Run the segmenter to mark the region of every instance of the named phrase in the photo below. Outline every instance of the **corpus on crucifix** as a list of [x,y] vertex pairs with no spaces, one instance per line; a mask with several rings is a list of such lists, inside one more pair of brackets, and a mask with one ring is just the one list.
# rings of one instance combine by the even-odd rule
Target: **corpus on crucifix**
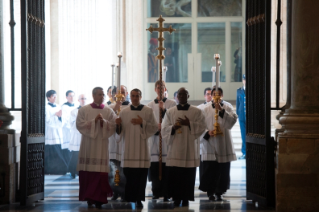
[[[220,67],[222,64],[222,62],[218,59],[220,59],[220,55],[219,54],[215,54],[214,56],[216,63],[216,88],[215,95],[213,97],[215,103],[220,103],[221,99],[221,94],[219,89],[220,85]],[[218,122],[218,110],[216,107],[215,112],[215,119],[216,121],[214,125],[214,136],[221,135],[223,135],[222,130],[221,132],[220,126]],[[211,83],[214,84],[214,82]],[[214,88],[214,85],[213,86]]]
[[[175,31],[177,30],[175,28],[174,30],[170,24],[169,28],[164,28],[163,26],[163,22],[166,20],[162,18],[162,15],[160,15],[160,16],[157,20],[159,23],[159,27],[157,28],[153,28],[152,25],[147,29],[150,33],[157,32],[158,32],[158,36],[159,46],[157,49],[159,52],[159,53],[156,58],[158,59],[160,63],[159,68],[159,76],[160,74],[159,80],[161,84],[160,89],[160,100],[164,99],[163,98],[162,93],[163,86],[162,85],[163,78],[162,77],[162,71],[163,71],[162,67],[163,61],[165,59],[165,55],[164,57],[163,53],[165,49],[163,43],[165,39],[164,40],[163,33],[165,32],[169,32],[170,34]],[[159,180],[163,179],[162,178],[162,138],[161,131],[159,131]],[[159,113],[159,123],[162,123],[162,111],[160,108]]]

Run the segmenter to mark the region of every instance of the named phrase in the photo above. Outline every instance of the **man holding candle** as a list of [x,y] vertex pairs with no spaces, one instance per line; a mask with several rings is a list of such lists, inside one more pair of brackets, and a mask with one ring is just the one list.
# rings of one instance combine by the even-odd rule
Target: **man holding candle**
[[164,201],[168,201],[167,188],[166,165],[167,147],[167,143],[163,138],[162,143],[162,178],[160,181],[159,178],[159,131],[161,128],[161,123],[159,123],[159,110],[162,110],[162,117],[164,117],[167,110],[172,107],[176,106],[176,101],[168,99],[163,97],[166,90],[165,82],[162,80],[162,101],[160,95],[161,83],[159,79],[155,84],[155,92],[157,93],[157,97],[147,105],[152,109],[155,117],[158,124],[158,131],[148,139],[150,149],[151,157],[151,166],[149,170],[150,174],[149,175],[149,180],[152,181],[152,185],[153,199],[157,199],[160,197],[164,197]]
[[[222,194],[226,192],[229,188],[230,180],[230,162],[236,160],[236,155],[234,149],[230,130],[235,124],[237,120],[237,115],[233,112],[233,108],[231,104],[222,100],[223,94],[223,90],[219,88],[219,95],[222,99],[219,103],[214,101],[202,110],[205,117],[206,129],[200,139],[202,156],[201,154],[202,166],[202,172],[200,178],[200,184],[199,189],[207,193],[210,200],[222,201]],[[215,113],[215,109],[218,109],[218,122],[223,135],[214,135]],[[212,96],[214,97],[216,93],[216,87],[213,87]]]
[[108,138],[115,133],[115,122],[116,116],[112,109],[105,107],[103,103],[105,94],[102,87],[95,87],[92,92],[94,102],[92,104],[84,106],[79,109],[76,124],[77,129],[82,135],[81,145],[80,147],[77,170],[79,173],[79,182],[80,186],[79,193],[79,201],[88,201],[88,205],[95,204],[96,208],[101,208],[101,205],[108,202],[107,197],[111,197],[113,193],[108,181],[109,165],[108,142]]
[[184,88],[180,88],[178,91],[177,97],[179,101],[178,105],[167,110],[162,125],[163,140],[167,141],[168,149],[168,154],[166,159],[166,163],[168,174],[168,191],[169,197],[173,197],[175,206],[179,206],[181,202],[183,206],[188,206],[189,200],[194,201],[194,190],[196,175],[196,167],[198,167],[200,162],[199,149],[199,143],[197,139],[205,130],[205,118],[203,115],[201,110],[188,104],[188,100],[189,96],[188,91]]
[[[117,200],[120,195],[123,202],[124,200],[125,202],[125,187],[126,179],[121,166],[120,168],[122,149],[122,142],[123,144],[122,138],[115,133],[109,138],[109,146],[110,168],[110,184],[113,191],[113,195],[112,200]],[[123,101],[117,101],[108,107],[112,108],[115,113],[118,113],[119,109],[122,111],[124,108],[128,107],[131,103],[124,98],[128,95],[128,93],[126,87],[127,86],[121,85],[121,93],[124,97]],[[114,178],[116,173],[116,170],[119,170],[120,178],[120,182],[118,186],[115,186],[114,182]],[[116,88],[114,89],[113,90],[113,96],[115,96],[116,92]],[[116,98],[113,99],[116,100]]]
[[136,206],[140,208],[144,206],[141,201],[145,201],[145,191],[147,180],[148,169],[150,166],[150,158],[147,140],[148,138],[156,133],[158,129],[158,125],[154,116],[152,109],[139,103],[143,93],[138,89],[133,89],[130,94],[132,103],[130,106],[123,109],[116,120],[117,127],[116,132],[123,138],[123,142],[121,160],[121,166],[126,177],[125,196],[125,200],[129,202],[136,202]]

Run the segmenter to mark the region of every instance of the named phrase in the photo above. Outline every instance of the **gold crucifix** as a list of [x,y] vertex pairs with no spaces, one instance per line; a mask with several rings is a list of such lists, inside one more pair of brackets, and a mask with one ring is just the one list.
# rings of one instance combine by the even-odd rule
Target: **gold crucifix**
[[[164,40],[165,40],[163,36],[163,32],[169,32],[170,34],[175,31],[177,30],[175,28],[174,30],[170,24],[169,28],[164,28],[163,26],[163,22],[166,20],[162,18],[162,15],[160,15],[160,16],[157,20],[159,23],[159,27],[157,28],[153,28],[152,25],[147,29],[145,29],[151,32],[151,33],[155,31],[158,32],[158,36],[159,46],[157,49],[159,52],[158,56],[157,54],[157,59],[159,60],[160,64],[159,70],[160,76],[160,100],[164,99],[163,98],[162,94],[163,94],[162,72],[162,60],[166,59],[165,58],[164,54],[163,56],[163,51],[166,50],[163,45]],[[162,178],[162,139],[161,130],[159,133],[159,180],[163,179]],[[160,108],[159,113],[159,122],[162,123],[162,111]]]

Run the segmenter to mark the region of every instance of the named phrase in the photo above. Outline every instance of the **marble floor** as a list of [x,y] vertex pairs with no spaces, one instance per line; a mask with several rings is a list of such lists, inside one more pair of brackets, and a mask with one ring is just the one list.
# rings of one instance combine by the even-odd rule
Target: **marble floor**
[[63,176],[59,175],[47,175],[45,178],[45,200],[37,202],[32,206],[22,207],[18,204],[15,204],[0,206],[0,211],[80,211],[99,211],[103,210],[110,211],[130,211],[134,210],[141,211],[168,211],[172,210],[177,211],[190,211],[194,212],[201,211],[232,211],[236,212],[243,211],[274,211],[274,210],[261,207],[252,203],[251,201],[247,201],[245,197],[246,193],[246,169],[245,160],[239,160],[232,163],[231,168],[231,184],[230,188],[224,196],[225,201],[221,202],[212,202],[208,200],[206,193],[202,192],[198,190],[199,182],[199,173],[197,169],[197,174],[195,186],[195,201],[191,202],[188,207],[174,207],[173,202],[163,202],[162,199],[156,201],[152,200],[151,184],[148,182],[146,190],[146,201],[142,203],[144,206],[142,210],[136,208],[134,203],[123,203],[119,201],[109,201],[109,203],[102,206],[102,209],[96,209],[94,206],[89,208],[85,202],[78,202],[79,183],[78,178],[74,179],[67,175]]

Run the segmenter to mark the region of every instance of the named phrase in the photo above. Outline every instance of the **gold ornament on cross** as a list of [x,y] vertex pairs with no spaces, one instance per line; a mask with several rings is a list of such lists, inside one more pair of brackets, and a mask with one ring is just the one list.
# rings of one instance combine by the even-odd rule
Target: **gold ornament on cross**
[[[147,30],[151,33],[156,32],[158,32],[158,37],[159,45],[157,49],[159,52],[159,54],[155,57],[159,60],[160,64],[159,70],[160,76],[160,78],[159,79],[161,83],[160,88],[160,101],[162,101],[163,97],[162,68],[162,60],[166,59],[165,58],[164,54],[163,56],[163,51],[167,49],[165,49],[163,43],[164,41],[163,32],[169,32],[170,34],[177,30],[175,28],[174,30],[170,24],[169,28],[164,28],[163,26],[163,22],[166,20],[162,18],[162,15],[160,15],[160,16],[157,20],[159,23],[159,27],[157,28],[153,28],[152,24]],[[159,136],[159,180],[163,179],[162,178],[162,138],[161,131],[160,129]],[[162,123],[162,111],[160,108],[159,113],[159,122]]]

